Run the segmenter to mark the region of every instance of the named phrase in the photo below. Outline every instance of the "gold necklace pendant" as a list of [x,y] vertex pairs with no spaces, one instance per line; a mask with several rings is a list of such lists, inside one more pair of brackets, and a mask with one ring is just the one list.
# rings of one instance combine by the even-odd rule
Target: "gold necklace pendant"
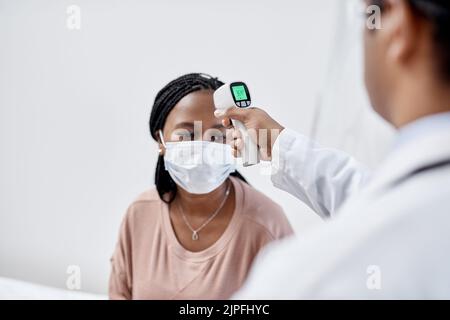
[[186,215],[182,209],[181,205],[178,201],[176,204],[178,207],[178,211],[180,212],[183,219],[185,223],[192,232],[192,240],[195,241],[199,240],[199,236],[198,232],[201,230],[213,220],[217,215],[223,207],[229,195],[231,186],[231,182],[229,181],[228,180],[228,185],[226,190],[225,195],[220,205],[200,227],[196,229],[194,229],[187,219]]

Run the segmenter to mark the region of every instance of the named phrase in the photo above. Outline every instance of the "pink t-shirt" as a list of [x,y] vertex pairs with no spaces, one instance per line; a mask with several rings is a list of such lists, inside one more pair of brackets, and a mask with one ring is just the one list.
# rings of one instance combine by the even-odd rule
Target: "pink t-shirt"
[[116,249],[111,259],[112,267],[109,285],[109,295],[111,299],[227,299],[242,285],[257,253],[269,242],[290,235],[293,231],[280,206],[261,193],[239,179],[231,177],[235,191],[235,210],[227,227],[219,239],[211,246],[204,250],[197,252],[188,251],[178,242],[169,217],[168,205],[161,201],[155,187],[141,194],[130,206],[122,223]]

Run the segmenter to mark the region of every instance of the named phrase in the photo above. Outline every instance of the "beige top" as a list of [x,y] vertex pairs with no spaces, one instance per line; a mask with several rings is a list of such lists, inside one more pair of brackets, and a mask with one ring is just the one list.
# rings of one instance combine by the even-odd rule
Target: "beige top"
[[292,229],[280,206],[264,195],[237,178],[231,177],[235,191],[235,210],[227,228],[214,244],[203,251],[193,252],[186,250],[178,241],[171,224],[167,204],[161,201],[155,187],[141,194],[130,206],[123,220],[116,249],[111,259],[112,267],[109,285],[109,295],[111,299],[227,299],[241,286],[246,277],[253,260],[261,248],[269,242],[292,234]]

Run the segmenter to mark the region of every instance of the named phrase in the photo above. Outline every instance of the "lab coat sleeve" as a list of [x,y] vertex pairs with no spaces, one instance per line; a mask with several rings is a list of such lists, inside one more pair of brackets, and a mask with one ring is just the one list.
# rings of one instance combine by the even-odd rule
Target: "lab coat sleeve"
[[360,189],[369,179],[370,173],[368,169],[344,152],[333,149],[321,147],[303,135],[286,128],[280,134],[274,144],[272,152],[272,174],[271,178],[274,186],[290,193],[306,204],[323,218],[332,217],[341,204],[352,194]]

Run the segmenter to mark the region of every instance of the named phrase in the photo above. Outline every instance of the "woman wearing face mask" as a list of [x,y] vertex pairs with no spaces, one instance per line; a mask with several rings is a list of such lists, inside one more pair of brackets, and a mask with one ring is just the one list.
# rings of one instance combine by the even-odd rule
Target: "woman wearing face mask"
[[[130,206],[123,221],[117,246],[112,258],[112,270],[110,278],[109,293],[111,299],[227,299],[241,286],[245,279],[252,262],[259,250],[269,242],[291,234],[292,230],[280,207],[267,197],[251,187],[239,173],[235,171],[230,148],[225,142],[225,129],[214,115],[213,92],[223,84],[215,78],[202,74],[187,74],[169,82],[156,96],[149,123],[151,135],[161,145],[155,176],[156,187],[141,194]],[[201,124],[200,134],[193,130]]]

